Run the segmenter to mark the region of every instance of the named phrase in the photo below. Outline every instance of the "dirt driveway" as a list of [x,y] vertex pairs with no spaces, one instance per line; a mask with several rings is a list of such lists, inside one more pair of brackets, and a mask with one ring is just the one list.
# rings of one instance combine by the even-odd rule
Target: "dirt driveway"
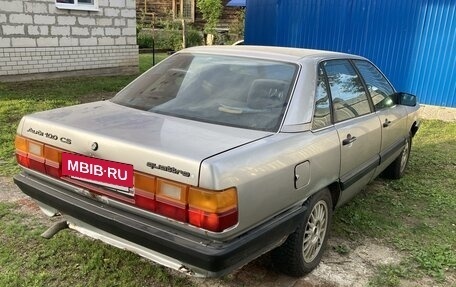
[[[324,255],[321,263],[318,268],[304,278],[297,279],[282,275],[273,271],[271,260],[267,254],[222,279],[204,279],[196,278],[192,279],[197,285],[210,287],[217,286],[260,286],[315,287],[344,286],[357,287],[366,286],[370,277],[374,274],[376,267],[382,264],[398,263],[401,259],[397,252],[387,247],[369,241],[358,243],[346,242],[336,238],[330,238],[329,243],[329,247]],[[0,177],[0,201],[15,202],[20,204],[20,210],[25,213],[31,214],[42,221],[44,225],[49,225],[49,221],[39,210],[35,203],[19,191],[10,178],[4,177]],[[427,286],[414,281],[413,286]],[[185,276],[180,274],[177,276]]]

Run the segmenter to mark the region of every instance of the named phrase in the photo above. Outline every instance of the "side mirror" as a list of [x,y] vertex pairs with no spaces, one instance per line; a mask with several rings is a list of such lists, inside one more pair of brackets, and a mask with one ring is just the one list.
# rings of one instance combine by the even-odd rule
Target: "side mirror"
[[416,107],[417,101],[416,96],[411,94],[400,92],[396,94],[397,96],[397,101],[399,105],[410,106],[414,107],[415,105]]

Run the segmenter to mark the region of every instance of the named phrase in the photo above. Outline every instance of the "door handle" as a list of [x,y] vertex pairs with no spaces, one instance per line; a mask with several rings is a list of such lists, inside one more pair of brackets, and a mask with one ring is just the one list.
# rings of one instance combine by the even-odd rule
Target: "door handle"
[[344,145],[347,145],[352,143],[357,139],[356,137],[351,135],[352,134],[347,134],[347,138],[342,141],[343,146]]
[[387,119],[386,118],[383,124],[384,129],[385,128],[389,126],[391,123],[392,122]]

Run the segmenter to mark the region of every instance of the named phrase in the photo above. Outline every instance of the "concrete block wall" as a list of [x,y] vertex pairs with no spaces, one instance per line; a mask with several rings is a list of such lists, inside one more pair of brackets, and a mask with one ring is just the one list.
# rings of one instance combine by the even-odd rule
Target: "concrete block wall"
[[56,8],[54,0],[0,0],[0,81],[45,78],[51,74],[64,76],[76,72],[83,75],[85,70],[91,70],[90,74],[97,74],[96,69],[101,74],[116,74],[133,73],[138,71],[138,47],[136,43],[136,9],[135,0],[99,0],[99,11],[68,10]]

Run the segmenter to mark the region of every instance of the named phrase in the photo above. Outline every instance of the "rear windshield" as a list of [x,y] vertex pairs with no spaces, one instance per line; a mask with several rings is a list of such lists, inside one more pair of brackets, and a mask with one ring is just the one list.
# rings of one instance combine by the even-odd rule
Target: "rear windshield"
[[138,109],[166,115],[198,121],[244,128],[269,131],[277,131],[286,108],[296,73],[297,65],[280,62],[239,57],[184,53],[174,55],[165,60],[157,66],[143,74],[134,82],[112,99],[114,103]]

